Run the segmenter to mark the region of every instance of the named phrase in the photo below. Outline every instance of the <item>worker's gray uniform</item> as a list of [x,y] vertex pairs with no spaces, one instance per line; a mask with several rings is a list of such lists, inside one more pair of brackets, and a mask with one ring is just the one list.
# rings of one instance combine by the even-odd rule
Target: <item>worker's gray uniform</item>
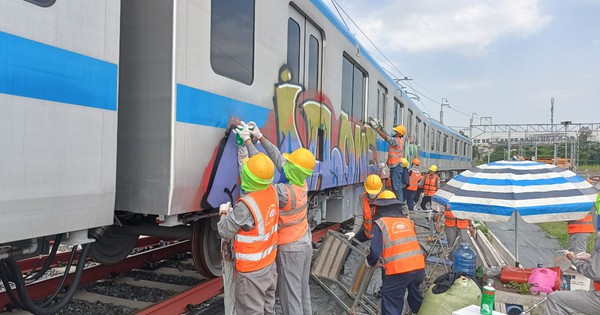
[[[275,314],[274,308],[275,302],[275,292],[277,284],[277,270],[275,262],[268,266],[253,272],[236,272],[235,283],[235,291],[236,301],[235,306],[236,314]],[[233,239],[240,229],[247,231],[253,228],[255,223],[250,210],[244,202],[238,202],[228,214],[221,217],[217,225],[220,236],[225,239]]]
[[[312,308],[310,298],[309,280],[310,278],[310,268],[312,256],[312,236],[309,228],[303,237],[296,241],[291,243],[279,245],[278,248],[277,261],[278,279],[277,284],[282,310],[284,315],[293,314],[305,314],[312,315]],[[274,163],[276,168],[280,171],[285,161],[277,147],[263,137],[261,143],[267,154]],[[285,185],[289,185],[280,183],[274,185],[277,191],[280,208],[286,205],[288,201],[288,194]],[[248,145],[248,150],[249,156],[257,155],[258,151],[253,145]]]
[[[592,315],[600,314],[600,291],[556,291],[548,295],[545,314],[548,315],[568,315],[576,313],[580,313]],[[591,254],[591,259],[589,263],[585,261],[574,259],[573,263],[576,267],[578,272],[593,281],[600,281],[600,232],[596,237],[596,244]]]
[[457,237],[460,238],[459,244],[460,243],[464,243],[468,242],[469,238],[468,233],[468,228],[464,229],[460,229],[456,226],[454,227],[445,227],[445,232],[447,239],[448,246],[450,246],[454,245],[454,243]]

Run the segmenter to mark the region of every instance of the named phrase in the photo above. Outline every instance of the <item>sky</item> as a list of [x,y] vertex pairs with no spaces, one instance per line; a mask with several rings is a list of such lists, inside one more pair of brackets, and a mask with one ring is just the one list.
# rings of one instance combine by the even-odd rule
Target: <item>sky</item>
[[[440,104],[444,97],[451,108],[444,107],[444,124],[451,126],[468,126],[473,112],[474,124],[479,124],[482,117],[490,117],[495,124],[521,123],[550,123],[550,100],[554,97],[554,123],[569,120],[575,123],[600,123],[600,0],[396,0],[322,0],[335,12],[333,1],[340,6],[401,73],[380,61],[384,69],[393,70],[396,77],[409,77],[411,86],[420,94],[420,105],[433,117],[439,120]],[[351,31],[376,60],[385,60],[353,24],[348,17],[343,16]]]

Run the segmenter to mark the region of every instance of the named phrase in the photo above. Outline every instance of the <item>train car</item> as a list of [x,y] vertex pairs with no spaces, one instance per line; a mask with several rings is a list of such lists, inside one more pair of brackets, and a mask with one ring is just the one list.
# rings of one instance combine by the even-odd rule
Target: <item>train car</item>
[[0,234],[0,259],[35,242],[68,232],[72,245],[94,241],[90,252],[93,259],[102,263],[116,263],[130,253],[140,234],[192,239],[193,257],[200,272],[208,276],[220,276],[219,240],[215,230],[216,210],[220,204],[237,198],[239,192],[236,138],[231,129],[241,121],[255,121],[265,136],[286,153],[305,146],[317,157],[317,165],[308,183],[310,188],[309,221],[312,227],[323,222],[345,222],[353,217],[364,179],[387,160],[387,145],[366,122],[370,117],[381,120],[388,133],[396,124],[406,125],[405,154],[408,159],[419,157],[424,172],[433,163],[446,175],[470,167],[471,140],[430,118],[370,55],[322,0],[219,0],[203,1],[181,0],[5,0],[0,3],[0,141],[1,145],[0,210],[3,215]]

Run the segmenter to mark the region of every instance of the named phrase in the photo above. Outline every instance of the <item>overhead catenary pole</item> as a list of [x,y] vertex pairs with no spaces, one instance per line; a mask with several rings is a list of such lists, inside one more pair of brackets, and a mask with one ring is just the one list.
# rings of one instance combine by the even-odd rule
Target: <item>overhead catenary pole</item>
[[554,131],[554,125],[553,121],[554,111],[554,97],[552,97],[550,101],[551,103],[551,133],[552,141],[554,145],[554,152],[553,161],[553,165],[556,165],[557,163],[557,145],[555,136]]
[[446,98],[442,98],[442,101],[440,107],[440,123],[444,124],[443,123],[443,107],[446,106],[449,108],[450,108],[450,106],[447,102],[447,100]]

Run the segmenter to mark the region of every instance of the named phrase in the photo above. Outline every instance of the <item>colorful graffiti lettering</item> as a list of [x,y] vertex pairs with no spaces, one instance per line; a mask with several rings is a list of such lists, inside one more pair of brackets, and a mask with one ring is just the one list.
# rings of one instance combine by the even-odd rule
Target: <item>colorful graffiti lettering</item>
[[[311,191],[363,182],[367,175],[377,171],[377,135],[371,127],[356,122],[343,111],[336,115],[328,97],[319,91],[306,91],[303,86],[291,82],[291,74],[284,65],[280,70],[279,80],[274,89],[274,107],[264,126],[260,126],[263,134],[280,148],[281,152],[290,152],[301,147],[309,149],[317,158],[317,165],[312,177],[307,181]],[[205,191],[202,201],[202,208],[215,207],[229,199],[225,191],[230,191],[235,195],[239,194],[237,182],[237,169],[231,167],[233,161],[237,161],[235,142],[231,140],[232,134],[222,139],[213,154],[213,158],[205,171],[202,185]],[[415,145],[405,145],[406,156],[418,156],[418,147]],[[238,119],[232,116],[230,125],[234,125]],[[258,150],[263,150],[257,145]],[[280,174],[276,174],[277,180]]]

